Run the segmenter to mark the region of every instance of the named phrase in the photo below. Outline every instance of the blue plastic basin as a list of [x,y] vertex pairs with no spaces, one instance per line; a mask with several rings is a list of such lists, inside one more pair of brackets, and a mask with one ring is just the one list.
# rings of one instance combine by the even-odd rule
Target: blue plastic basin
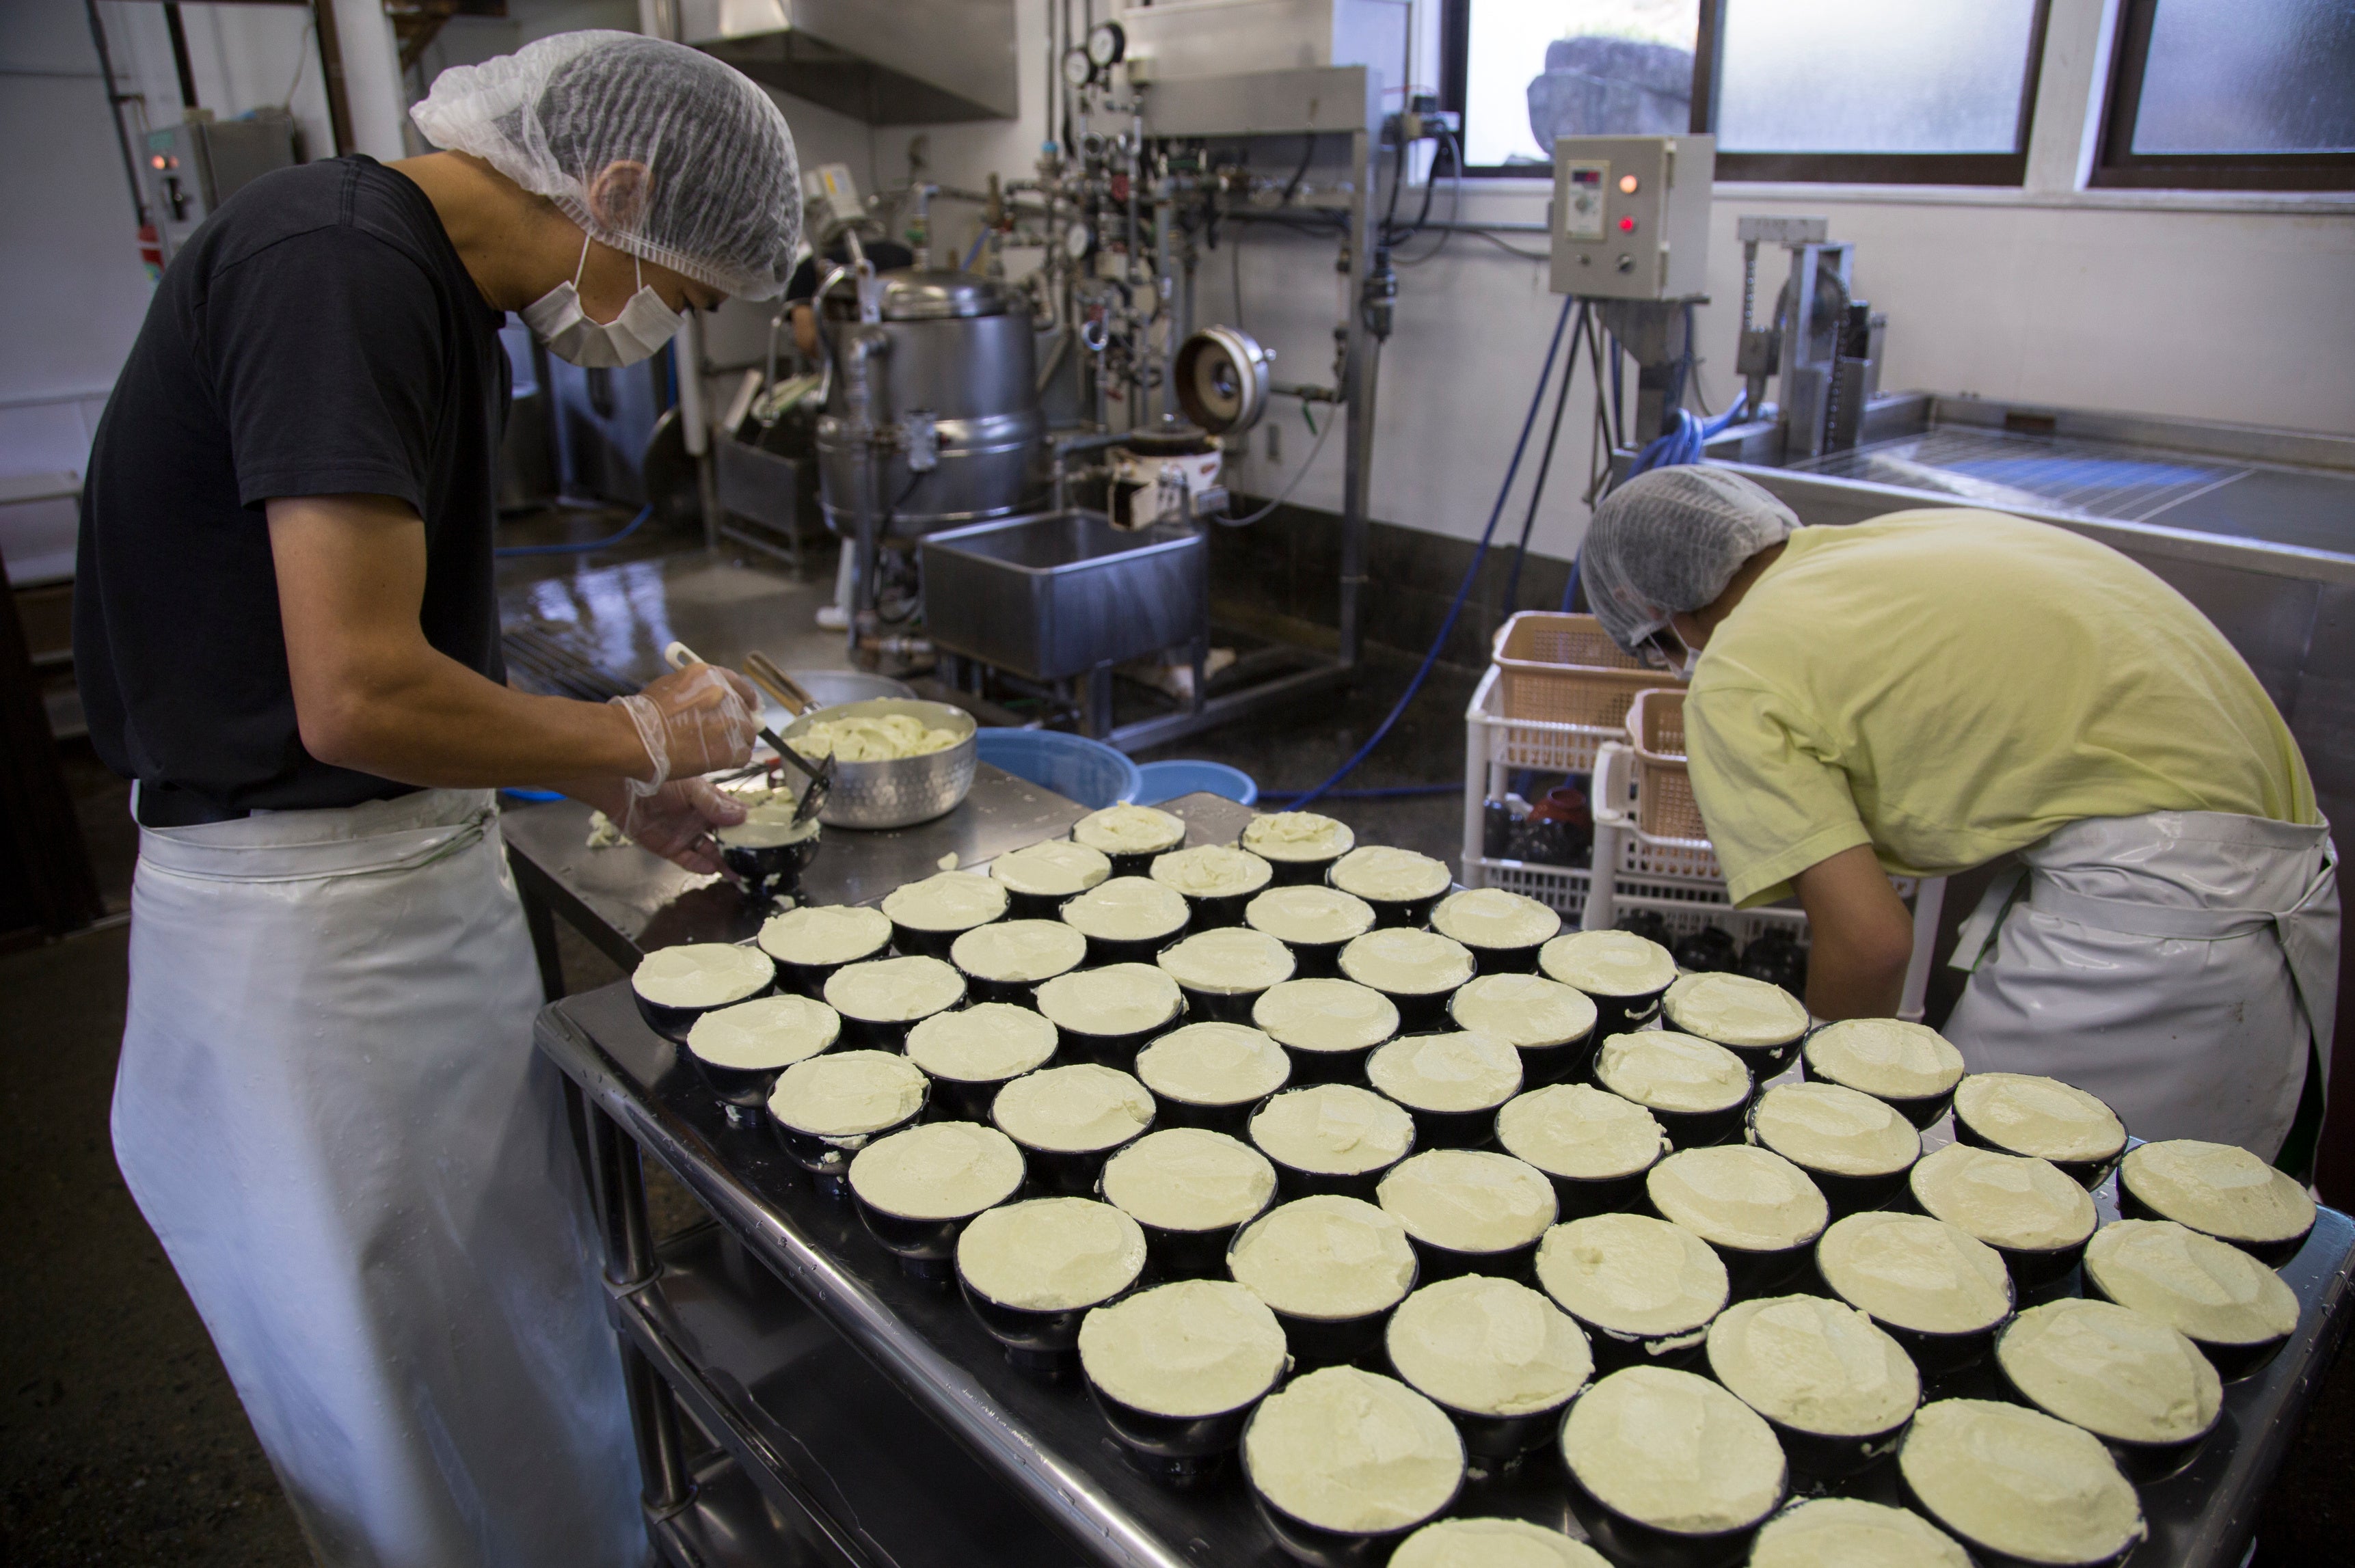
[[1141,770],[1124,753],[1103,742],[1060,731],[983,728],[975,734],[979,760],[1095,810],[1137,799]]
[[1196,792],[1211,793],[1249,806],[1255,804],[1260,791],[1253,777],[1230,765],[1201,760],[1170,760],[1142,764],[1138,768],[1141,783],[1135,799],[1137,804],[1152,805]]

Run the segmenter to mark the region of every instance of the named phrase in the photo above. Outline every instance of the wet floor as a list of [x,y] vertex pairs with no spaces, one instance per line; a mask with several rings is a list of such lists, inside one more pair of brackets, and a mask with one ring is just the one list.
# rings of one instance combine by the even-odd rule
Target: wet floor
[[[0,1563],[153,1565],[174,1568],[297,1568],[309,1559],[195,1313],[115,1174],[105,1114],[123,1018],[126,933],[120,926],[0,959],[0,1033],[9,1071],[0,1082],[0,1234],[9,1264],[0,1286]],[[675,638],[729,664],[757,647],[790,669],[844,668],[842,639],[815,627],[815,611],[832,596],[831,560],[814,560],[806,581],[762,563],[715,562],[677,537],[654,533],[583,557],[534,556],[501,562],[502,610],[510,626],[534,624],[615,677],[640,682],[660,673],[661,648]],[[1145,754],[1209,758],[1241,767],[1268,791],[1316,785],[1371,737],[1415,668],[1410,655],[1375,649],[1358,685]],[[2355,1363],[2341,1356],[2262,1520],[2261,1566],[2331,1562],[2355,1517]],[[1464,712],[1475,675],[1442,666],[1347,788],[1396,791],[1462,780]],[[1330,799],[1319,807],[1350,823],[1362,842],[1392,843],[1455,861],[1463,830],[1457,795],[1391,795]],[[127,794],[79,741],[67,749],[68,770],[112,909],[125,908],[136,839],[124,814]],[[585,514],[538,518],[507,533],[533,544],[602,538],[627,518]],[[579,987],[618,977],[609,960],[566,934],[566,975]],[[689,1218],[691,1199],[657,1180],[657,1213]]]

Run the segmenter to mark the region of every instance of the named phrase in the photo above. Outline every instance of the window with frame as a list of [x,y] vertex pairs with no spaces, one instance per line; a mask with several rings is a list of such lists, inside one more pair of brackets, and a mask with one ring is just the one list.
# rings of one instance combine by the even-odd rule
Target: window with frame
[[1545,176],[1553,136],[1714,131],[1720,179],[1999,185],[2022,183],[2044,32],[2046,0],[1444,0],[1442,76],[1449,105],[1463,112],[1467,174]]
[[2308,190],[2355,190],[2355,6],[2347,0],[2121,0],[2097,155],[2089,182],[2095,187]]

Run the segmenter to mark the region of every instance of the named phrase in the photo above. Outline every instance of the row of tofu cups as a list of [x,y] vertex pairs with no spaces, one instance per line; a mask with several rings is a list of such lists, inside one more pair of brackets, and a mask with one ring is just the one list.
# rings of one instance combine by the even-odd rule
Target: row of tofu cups
[[[1077,1307],[1061,1307],[1050,1316],[1059,1316],[1060,1327],[1041,1331],[1029,1317],[1028,1307],[1011,1307],[996,1301],[985,1290],[975,1290],[968,1280],[968,1299],[975,1299],[975,1309],[1013,1349],[1039,1354],[1056,1354],[1058,1335],[1065,1339],[1076,1332],[1076,1324],[1071,1317]],[[1346,1359],[1353,1354],[1363,1357],[1369,1341],[1381,1330],[1376,1314],[1359,1314],[1356,1321],[1344,1321],[1317,1314],[1287,1314],[1294,1319],[1284,1325],[1298,1337],[1312,1339],[1312,1344],[1302,1349],[1314,1359]],[[1465,1266],[1484,1266],[1487,1269],[1510,1265],[1495,1255],[1471,1255],[1459,1248],[1438,1245],[1408,1231],[1408,1252],[1415,1254],[1415,1265],[1436,1276],[1461,1273]],[[1197,1272],[1204,1257],[1219,1255],[1214,1244],[1208,1248],[1202,1243],[1212,1243],[1223,1237],[1214,1233],[1192,1233],[1184,1223],[1178,1227],[1151,1227],[1163,1245],[1152,1249],[1156,1253],[1168,1253],[1175,1248],[1178,1253],[1166,1258],[1166,1272]],[[908,1218],[886,1206],[862,1202],[862,1211],[879,1238],[905,1255],[925,1247],[925,1241],[909,1236],[909,1228],[903,1221]],[[1622,1350],[1634,1339],[1649,1356],[1658,1356],[1676,1348],[1664,1343],[1670,1339],[1684,1339],[1687,1348],[1694,1344],[1692,1332],[1646,1339],[1643,1335],[1629,1335],[1624,1330],[1615,1331],[1604,1323],[1591,1323],[1588,1327],[1599,1331],[1599,1341],[1607,1349],[1616,1343]],[[1943,1352],[1946,1359],[1953,1359],[1969,1339],[1969,1335],[1946,1335],[1942,1327],[1930,1331],[1917,1343]],[[1733,1161],[1746,1161],[1752,1156],[1757,1156],[1757,1170],[1767,1173],[1784,1163],[1767,1151],[1738,1149],[1718,1149],[1708,1152],[1717,1163],[1726,1163],[1723,1156],[1733,1156]],[[1520,1164],[1505,1156],[1485,1156],[1475,1151],[1461,1151],[1452,1157],[1476,1167],[1485,1162],[1497,1170],[1507,1170]],[[1753,1283],[1766,1283],[1766,1272],[1758,1268],[1763,1257],[1738,1257],[1746,1248],[1732,1248],[1721,1253],[1727,1260],[1742,1264]],[[1564,1088],[1557,1091],[1557,1096],[1576,1100],[1580,1097],[1589,1097],[1598,1107],[1614,1104],[1614,1097],[1598,1090]],[[931,1248],[943,1249],[956,1227],[956,1217],[949,1217],[949,1223],[934,1227],[915,1227],[931,1234]],[[1378,1097],[1343,1085],[1320,1085],[1323,1094],[1364,1094],[1364,1100],[1379,1105]],[[1946,1156],[1971,1156],[1983,1161],[2001,1161],[2008,1156],[1983,1156],[1970,1149],[1949,1149]],[[1521,1165],[1525,1187],[1535,1187],[1542,1195],[1541,1176]],[[1227,1143],[1227,1139],[1197,1131],[1197,1138],[1209,1147]],[[1255,1213],[1275,1184],[1270,1179],[1255,1202],[1245,1207]],[[1006,1139],[1006,1152],[1019,1172],[1023,1160],[1011,1146],[1013,1139]],[[1231,1149],[1245,1161],[1252,1161],[1252,1152],[1238,1144],[1231,1144]],[[1778,1173],[1787,1185],[1791,1179],[1802,1183],[1806,1178],[1784,1170]],[[1654,1129],[1651,1137],[1657,1149],[1665,1146],[1665,1135]],[[1691,1204],[1687,1200],[1681,1207],[1681,1215],[1691,1221]],[[2084,1201],[2084,1189],[2070,1184],[2070,1190]],[[1112,1173],[1107,1170],[1102,1192],[1112,1189]],[[1398,1131],[1410,1142],[1413,1132],[1409,1125]],[[1157,1183],[1146,1181],[1141,1184],[1145,1191],[1154,1191]],[[1712,1182],[1702,1182],[1702,1187],[1725,1187],[1720,1179]],[[1625,1110],[1639,1115],[1636,1106],[1620,1102]],[[1137,1100],[1149,1106],[1149,1094],[1137,1094]],[[2050,1187],[2060,1179],[2057,1173],[2044,1184]],[[1106,1069],[1096,1069],[1109,1078],[1117,1078]],[[986,1133],[981,1127],[968,1127],[968,1133]],[[1625,1253],[1625,1244],[1618,1248],[1603,1248],[1609,1253],[1613,1249]],[[1432,1156],[1422,1156],[1425,1165],[1432,1162]],[[1995,1264],[1995,1274],[2002,1274],[2002,1266]],[[2280,1281],[2273,1281],[2275,1287],[2286,1292],[2286,1288],[2280,1288]],[[948,1135],[947,1127],[940,1127],[941,1135]],[[1141,1146],[1135,1154],[1146,1154]],[[984,1194],[994,1200],[999,1194]],[[1224,1232],[1230,1237],[1237,1232]],[[1014,1179],[1018,1188],[1020,1177]]]
[[[2277,1281],[2275,1281],[2275,1285],[2277,1285]],[[986,1299],[986,1297],[984,1298]]]
[[[1126,1086],[1167,1123],[1243,1134],[1291,1084],[1368,1077],[1408,1115],[1402,1122],[1370,1093],[1326,1091],[1338,1116],[1391,1129],[1360,1141],[1356,1161],[1277,1157],[1288,1190],[1369,1195],[1383,1170],[1415,1147],[1503,1147],[1544,1169],[1571,1215],[1625,1207],[1662,1149],[1702,1147],[1736,1132],[1795,1162],[1841,1214],[1924,1198],[1913,1169],[1922,1146],[1913,1132],[1955,1104],[1957,1134],[1968,1147],[2037,1161],[2008,1171],[2051,1211],[2059,1200],[2045,1166],[2091,1188],[2116,1165],[2128,1142],[2122,1122],[2095,1097],[2052,1080],[1998,1073],[1964,1075],[1959,1053],[1929,1029],[1887,1020],[1848,1020],[1806,1036],[1803,1083],[1756,1092],[1797,1046],[1774,1037],[1805,1011],[1785,992],[1734,976],[1693,976],[1664,987],[1669,1022],[1707,1029],[1730,1045],[1674,1030],[1646,1030],[1592,1046],[1601,1016],[1588,994],[1549,977],[1510,976],[1476,978],[1448,998],[1455,1034],[1401,1037],[1387,999],[1347,981],[1283,982],[1260,996],[1252,1016],[1269,1029],[1178,1027],[1189,1005],[1167,976],[1135,964],[1049,981],[1036,1015],[1001,1004],[940,1020],[964,999],[954,972],[933,959],[858,965],[826,992],[846,1002],[862,971],[929,996],[896,1009],[922,1019],[865,1019],[871,1037],[913,1054],[943,1101],[939,1113],[985,1120],[1007,1081],[1040,1070],[1064,1044],[1090,1061],[1135,1067],[1146,1082]],[[2180,1143],[2137,1151],[2120,1187],[2127,1216],[2176,1219],[2277,1264],[2294,1253],[2312,1224],[2313,1206],[2295,1183],[2237,1150]],[[768,1059],[690,1046],[690,1055],[725,1097],[753,1104],[773,1095],[777,1064],[830,1048],[841,1026],[830,1008],[815,1003],[802,1027],[773,1031]],[[2024,1289],[2069,1272],[2092,1231],[2090,1204],[2025,1225],[1978,1225]],[[943,1060],[923,1040],[986,1018],[1028,1037],[992,1069]],[[1083,1190],[1118,1142],[1092,1148],[1028,1145],[1065,1190]],[[1107,985],[1146,997],[1134,1027],[1090,1033],[1106,1008],[1057,997]],[[882,1131],[827,1125],[790,1112],[778,1125],[822,1146],[811,1157],[838,1168],[840,1141]],[[1588,1078],[1617,1100],[1522,1094],[1570,1075]],[[704,1035],[732,1034],[733,1006],[705,1009]],[[746,968],[745,986],[760,980],[760,955],[719,947]],[[1599,939],[1657,947],[1624,933],[1587,933],[1557,944]],[[1348,1028],[1312,1038],[1300,1020],[1329,1026],[1337,1017]],[[794,912],[871,921],[872,910]],[[1946,1211],[1967,1221],[1961,1199],[1948,1198]]]

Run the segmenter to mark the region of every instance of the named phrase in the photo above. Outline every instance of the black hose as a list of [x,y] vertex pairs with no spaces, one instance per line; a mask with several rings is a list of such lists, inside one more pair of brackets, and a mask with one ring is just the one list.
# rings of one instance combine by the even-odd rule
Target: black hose
[[1278,204],[1279,208],[1288,207],[1295,195],[1312,160],[1316,142],[1316,133],[1304,133],[1304,147],[1299,165],[1287,183]]
[[1588,306],[1582,303],[1573,326],[1548,436],[1529,502],[1523,528],[1518,541],[1502,603],[1503,614],[1509,617],[1518,608],[1518,586],[1561,431],[1568,396],[1577,366],[1576,357],[1581,336],[1589,330]]

